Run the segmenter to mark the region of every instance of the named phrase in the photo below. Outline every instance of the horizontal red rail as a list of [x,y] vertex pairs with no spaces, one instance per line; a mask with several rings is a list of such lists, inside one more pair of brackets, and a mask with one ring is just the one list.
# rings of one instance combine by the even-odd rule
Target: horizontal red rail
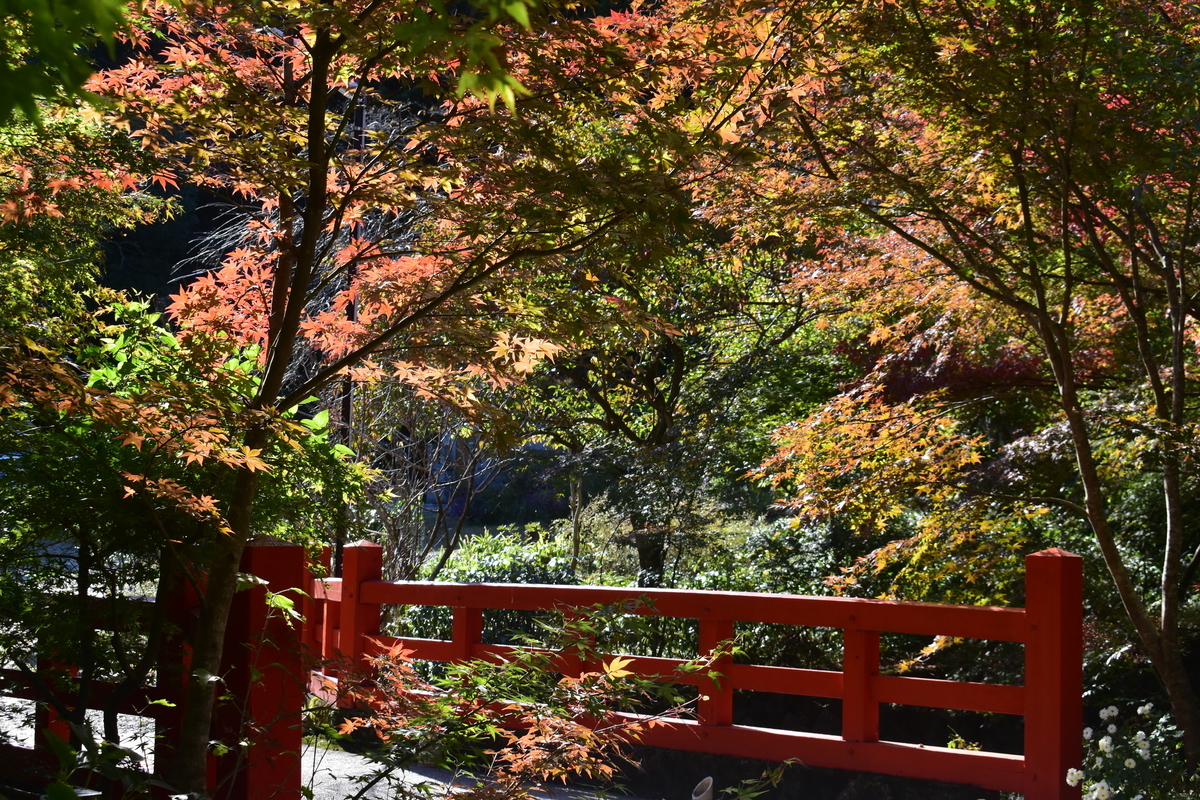
[[[220,683],[212,689],[237,700],[218,703],[209,735],[230,745],[227,756],[209,755],[209,791],[221,784],[223,795],[236,800],[270,797],[274,800],[301,800],[301,718],[304,707],[304,680],[308,677],[301,660],[301,643],[285,619],[266,604],[266,586],[256,586],[236,596],[227,631]],[[181,728],[189,662],[181,631],[187,631],[199,601],[185,584],[164,609],[173,630],[163,640],[158,656],[155,685],[133,689],[116,708],[118,712],[154,718],[154,771],[159,781],[166,778]],[[33,752],[12,746],[0,754],[0,774],[19,761],[56,763],[48,750],[46,731],[69,740],[70,728],[28,678],[18,671],[0,670],[1,695],[37,701]],[[312,578],[305,565],[305,549],[298,546],[248,545],[241,560],[241,570],[264,579],[272,591],[281,592],[309,585]],[[39,651],[37,671],[44,684],[74,674],[73,668],[53,654]],[[115,686],[93,679],[88,687],[86,708],[100,709],[111,699]],[[67,681],[58,680],[54,700],[70,708],[78,708],[80,698]],[[326,618],[336,626],[339,617],[333,602]],[[148,610],[148,598],[124,598]],[[337,635],[327,638],[336,646]]]
[[[168,716],[172,713],[169,708],[157,702],[162,698],[162,692],[152,688],[140,688],[131,692],[116,708],[117,713],[157,719]],[[27,700],[40,701],[44,699],[33,687],[24,674],[17,670],[7,669],[0,669],[0,681],[6,686],[3,696]],[[113,684],[100,681],[93,681],[89,691],[88,709],[103,710],[111,693],[117,688]],[[66,706],[75,707],[79,701],[76,695],[63,693],[60,697]]]
[[1022,756],[961,750],[892,742],[849,742],[837,736],[787,731],[739,725],[713,726],[681,720],[647,730],[641,739],[644,744],[682,750],[757,759],[782,761],[798,757],[805,765],[856,771],[871,771],[904,777],[929,779],[987,787],[1021,784],[1026,768]]
[[939,635],[1016,642],[1025,641],[1025,609],[914,603],[878,600],[725,592],[522,584],[472,584],[368,581],[361,583],[361,602],[370,604],[425,605],[523,610],[568,609],[598,605],[627,607],[629,613],[668,617],[785,624],[809,627],[854,628],[933,636]]

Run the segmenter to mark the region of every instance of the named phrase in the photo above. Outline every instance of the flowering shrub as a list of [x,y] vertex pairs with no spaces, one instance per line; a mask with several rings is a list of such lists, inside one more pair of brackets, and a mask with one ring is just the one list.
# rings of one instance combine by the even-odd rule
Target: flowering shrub
[[1083,800],[1182,800],[1186,798],[1200,798],[1200,786],[1195,775],[1188,775],[1183,768],[1179,747],[1180,732],[1172,723],[1169,715],[1156,713],[1151,702],[1136,708],[1135,714],[1123,718],[1117,706],[1111,705],[1100,711],[1101,724],[1098,729],[1084,728],[1085,751],[1083,767],[1069,769],[1065,781],[1072,786],[1084,785]]

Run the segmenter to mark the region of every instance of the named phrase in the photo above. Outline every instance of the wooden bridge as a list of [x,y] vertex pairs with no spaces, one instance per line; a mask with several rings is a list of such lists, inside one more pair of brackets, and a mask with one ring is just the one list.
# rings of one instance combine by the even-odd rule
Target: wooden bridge
[[[513,647],[482,642],[484,609],[583,609],[598,605],[623,605],[637,613],[698,620],[698,657],[734,637],[735,623],[772,623],[842,630],[842,670],[834,671],[735,663],[729,656],[718,657],[713,668],[723,676],[718,683],[702,675],[680,681],[698,684],[701,696],[695,720],[674,720],[645,730],[641,743],[672,749],[782,761],[795,758],[807,765],[967,784],[1023,794],[1027,800],[1078,800],[1081,790],[1065,784],[1067,768],[1080,766],[1082,715],[1082,567],[1080,558],[1055,548],[1026,557],[1026,608],[999,608],[805,596],[631,588],[382,581],[382,549],[363,542],[345,548],[342,579],[318,579],[306,570],[304,550],[298,546],[252,545],[247,549],[241,569],[267,580],[267,585],[239,594],[226,647],[225,693],[245,700],[240,711],[228,705],[217,727],[236,740],[250,723],[258,731],[257,742],[234,758],[212,759],[210,785],[221,785],[232,800],[263,799],[300,800],[301,711],[308,688],[319,692],[337,678],[310,670],[313,664],[363,660],[401,642],[418,659],[449,662],[503,658]],[[881,632],[1006,641],[1024,644],[1023,686],[880,675],[879,644]],[[955,749],[879,740],[881,702],[1024,716],[1024,755]],[[771,692],[841,700],[840,736],[733,724],[736,690]],[[381,611],[384,605],[427,605],[453,608],[451,640],[397,639],[380,634]],[[304,590],[301,625],[292,627],[264,603],[266,591]],[[156,717],[165,757],[179,710],[133,702],[128,712]],[[672,674],[683,660],[634,656],[628,669],[648,675]],[[146,691],[144,699],[181,696],[179,686],[162,685]],[[40,726],[54,728],[54,717],[42,711]],[[156,771],[164,769],[166,758],[157,758]]]

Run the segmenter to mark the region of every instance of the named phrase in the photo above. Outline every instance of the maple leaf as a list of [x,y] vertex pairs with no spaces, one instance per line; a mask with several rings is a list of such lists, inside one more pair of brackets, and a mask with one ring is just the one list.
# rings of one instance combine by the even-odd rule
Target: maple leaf
[[252,449],[244,445],[240,451],[242,458],[242,462],[246,469],[253,471],[268,471],[272,468],[266,462],[259,458],[262,449]]
[[121,436],[121,442],[123,446],[131,446],[140,451],[143,443],[145,441],[145,437],[134,431],[129,431]]
[[171,174],[166,172],[158,172],[151,177],[151,181],[162,189],[165,190],[169,188],[174,189],[179,189],[177,178]]
[[604,671],[607,676],[615,678],[627,677],[636,673],[624,668],[633,663],[633,659],[617,656],[604,664]]

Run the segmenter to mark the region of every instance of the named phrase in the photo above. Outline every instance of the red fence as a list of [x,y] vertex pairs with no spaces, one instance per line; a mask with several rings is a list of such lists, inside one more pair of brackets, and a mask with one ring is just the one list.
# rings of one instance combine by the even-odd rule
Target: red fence
[[[512,647],[482,643],[483,609],[527,610],[581,608],[598,604],[635,606],[641,598],[649,602],[638,613],[699,620],[698,655],[710,653],[723,641],[733,638],[735,622],[777,623],[843,630],[843,670],[829,671],[732,663],[726,656],[714,666],[724,677],[719,683],[697,678],[703,696],[696,721],[677,721],[645,731],[642,743],[668,748],[781,761],[796,757],[806,765],[947,781],[1021,793],[1029,800],[1063,800],[1080,797],[1080,789],[1065,784],[1067,768],[1080,766],[1082,714],[1082,560],[1057,548],[1030,555],[1026,563],[1027,608],[994,608],[803,596],[600,587],[382,582],[380,547],[362,543],[345,549],[343,579],[313,581],[306,633],[309,646],[323,655],[361,659],[400,642],[420,659],[447,661],[502,657]],[[1016,686],[880,675],[879,636],[884,632],[1019,642],[1025,648],[1025,685]],[[1025,726],[1024,756],[879,741],[880,703],[1023,715]],[[833,736],[733,724],[734,690],[751,690],[841,699],[842,734]],[[393,639],[379,634],[380,609],[383,604],[452,606],[453,632],[451,640]],[[636,656],[628,669],[651,675],[672,674],[680,660]]]
[[[5,743],[0,745],[0,773],[11,780],[31,777],[45,767],[56,768],[57,762],[46,745],[47,733],[68,742],[72,731],[65,719],[49,705],[38,704],[33,716],[33,733],[34,751]],[[0,696],[35,701],[43,699],[38,684],[52,688],[68,709],[75,709],[81,701],[77,692],[70,691],[70,683],[77,679],[77,671],[72,665],[56,660],[51,652],[39,649],[36,655],[36,666],[32,679],[16,669],[0,668]],[[159,685],[140,688],[130,693],[115,706],[118,713],[153,718],[156,729],[164,731],[171,725],[176,709],[152,702],[161,698],[178,699],[178,695],[167,684],[169,671],[159,669]],[[102,710],[117,687],[98,681],[83,701],[88,709]],[[131,599],[131,603],[149,603],[153,600]]]
[[[795,758],[808,765],[954,782],[1025,794],[1026,800],[1078,800],[1081,790],[1065,785],[1066,769],[1080,766],[1082,713],[1082,569],[1079,557],[1056,549],[1030,555],[1026,563],[1027,608],[989,608],[826,597],[600,587],[382,582],[380,547],[364,542],[344,549],[343,579],[314,579],[305,569],[300,546],[250,546],[241,568],[266,580],[268,585],[239,595],[226,650],[223,691],[240,701],[227,705],[213,738],[239,739],[251,725],[256,744],[212,761],[209,783],[227,797],[300,799],[301,714],[305,675],[303,652],[360,660],[401,641],[418,658],[445,662],[502,657],[512,647],[482,643],[483,609],[559,609],[620,604],[638,608],[632,612],[698,620],[698,655],[706,655],[733,636],[735,622],[770,623],[842,629],[843,668],[836,671],[732,663],[728,656],[717,660],[720,682],[695,677],[703,697],[696,720],[680,720],[644,731],[644,744],[684,750],[782,761]],[[880,675],[880,633],[935,635],[1024,643],[1025,681],[1023,687]],[[882,702],[1024,716],[1024,756],[879,741],[879,715]],[[734,690],[761,691],[841,699],[841,736],[733,725]],[[384,604],[449,606],[454,610],[451,640],[396,639],[379,635],[381,608]],[[299,605],[306,621],[297,630],[267,611],[264,594],[299,588],[308,594]],[[672,674],[681,660],[635,656],[629,669],[652,675]],[[173,709],[134,703],[127,710],[156,718],[163,733],[176,722]],[[178,686],[162,685],[138,699],[178,698]],[[161,744],[155,772],[163,770],[170,748]],[[318,688],[327,678],[315,674],[311,685]]]
[[[312,578],[305,565],[305,550],[300,546],[252,545],[245,550],[240,568],[269,582],[236,594],[227,631],[220,679],[213,687],[224,699],[214,714],[212,740],[230,745],[227,754],[210,756],[208,784],[215,797],[242,800],[265,798],[300,800],[302,780],[300,756],[307,662],[301,647],[302,630],[292,626],[284,615],[272,613],[266,602],[266,590],[281,592],[308,584]],[[169,774],[172,746],[180,726],[190,653],[182,639],[194,622],[199,601],[189,587],[167,611],[174,631],[162,647],[154,685],[132,691],[117,707],[118,713],[149,718],[154,721],[154,776],[165,782]],[[47,769],[57,770],[58,764],[44,743],[47,730],[65,741],[71,738],[70,728],[60,715],[40,704],[34,719],[34,750],[0,743],[0,776],[20,782],[32,781]],[[88,709],[101,710],[115,687],[98,680],[85,697],[69,688],[76,671],[47,652],[38,652],[37,678],[55,687],[54,695],[71,711],[83,705]],[[0,696],[40,701],[43,697],[29,679],[17,670],[0,669]],[[253,740],[254,746],[240,748],[239,741]]]

